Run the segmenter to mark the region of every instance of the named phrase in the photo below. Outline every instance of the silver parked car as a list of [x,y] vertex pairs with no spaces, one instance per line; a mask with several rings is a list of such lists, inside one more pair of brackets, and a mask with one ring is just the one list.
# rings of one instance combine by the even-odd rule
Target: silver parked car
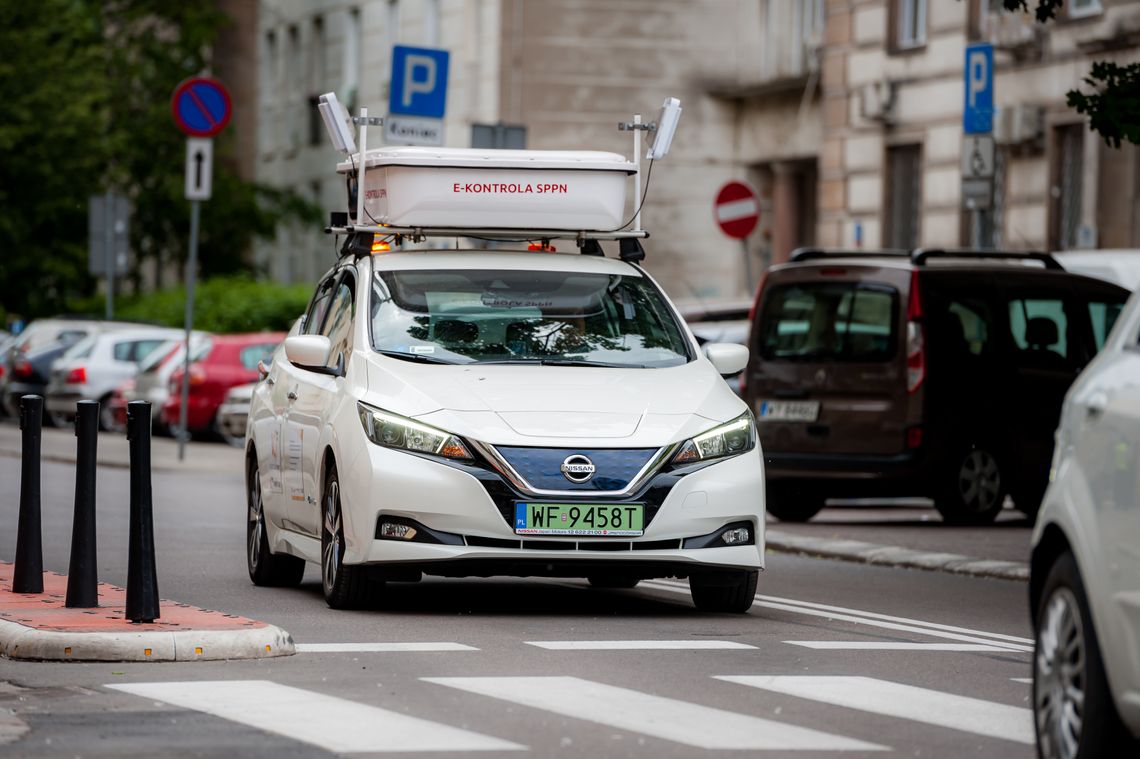
[[228,443],[236,447],[244,447],[247,422],[253,392],[258,383],[254,382],[233,387],[227,392],[223,402],[217,413],[217,429],[222,438]]
[[[169,430],[162,417],[161,409],[169,397],[169,381],[174,372],[184,366],[184,348],[185,342],[184,337],[166,349],[156,351],[141,362],[133,385],[123,390],[124,402],[139,400],[150,402],[152,407],[152,426],[157,433],[169,435]],[[207,353],[211,347],[210,333],[194,332],[191,338],[192,349],[191,362],[197,361]]]
[[55,361],[46,392],[45,407],[55,424],[65,424],[75,416],[77,402],[81,400],[97,400],[102,402],[100,413],[100,428],[106,430],[113,429],[115,423],[109,401],[112,393],[120,384],[136,375],[140,363],[156,350],[169,350],[183,332],[174,329],[137,326],[133,328],[93,335],[76,344]]

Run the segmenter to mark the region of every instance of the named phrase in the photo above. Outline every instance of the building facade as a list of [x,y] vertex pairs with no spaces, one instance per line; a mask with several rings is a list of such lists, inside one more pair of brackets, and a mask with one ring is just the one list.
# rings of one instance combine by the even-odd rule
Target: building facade
[[[642,220],[650,232],[647,266],[676,298],[709,300],[748,296],[762,268],[802,245],[861,247],[962,246],[973,240],[972,216],[962,210],[961,169],[964,47],[973,41],[991,41],[995,48],[995,138],[998,143],[992,207],[977,219],[983,244],[1016,248],[1140,247],[1140,156],[1135,148],[1108,149],[1065,104],[1065,92],[1079,85],[1093,60],[1138,60],[1140,0],[1069,0],[1059,21],[1037,26],[1027,14],[1002,13],[999,0],[349,0],[261,0],[258,7],[258,180],[302,192],[328,210],[344,209],[344,187],[332,171],[337,156],[328,144],[314,104],[318,94],[333,90],[351,109],[386,115],[393,44],[446,48],[451,56],[444,144],[606,150],[631,155],[631,137],[616,126],[638,112],[651,119],[665,96],[679,96],[685,110],[670,155],[653,168]],[[276,244],[259,247],[257,261],[275,280],[312,282],[333,260],[332,241],[313,229],[282,229]],[[745,180],[758,191],[761,223],[744,245],[721,234],[713,215],[715,193],[728,180]],[[384,144],[375,128],[368,145]]]

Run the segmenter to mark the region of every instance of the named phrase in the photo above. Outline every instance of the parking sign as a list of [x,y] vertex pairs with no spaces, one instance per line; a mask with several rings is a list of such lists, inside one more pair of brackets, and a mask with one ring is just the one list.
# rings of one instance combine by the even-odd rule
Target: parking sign
[[965,53],[964,87],[965,95],[963,126],[965,134],[986,134],[992,132],[993,112],[993,49],[991,44],[983,43],[967,46]]
[[395,45],[393,49],[389,113],[432,118],[443,118],[445,111],[449,56],[448,51]]

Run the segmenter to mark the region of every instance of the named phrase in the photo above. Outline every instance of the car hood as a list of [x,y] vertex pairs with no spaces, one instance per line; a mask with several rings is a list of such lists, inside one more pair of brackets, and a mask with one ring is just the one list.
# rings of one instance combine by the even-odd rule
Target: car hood
[[481,365],[467,366],[420,365],[403,362],[392,368],[390,360],[370,362],[366,402],[421,420],[444,429],[490,443],[512,445],[597,445],[601,439],[614,446],[658,446],[681,440],[741,414],[746,408],[704,358],[677,367],[650,369]]

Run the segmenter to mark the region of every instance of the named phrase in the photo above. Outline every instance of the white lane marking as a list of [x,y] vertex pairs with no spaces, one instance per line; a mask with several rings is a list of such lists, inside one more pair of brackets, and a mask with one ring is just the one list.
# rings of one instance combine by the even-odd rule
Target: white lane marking
[[565,641],[527,641],[526,644],[549,650],[713,650],[736,649],[755,649],[756,646],[738,642],[718,640],[569,640]]
[[888,750],[884,747],[841,736],[687,702],[577,678],[576,677],[437,677],[420,678],[426,681],[547,711],[569,717],[593,722],[703,749],[858,751]]
[[388,643],[300,643],[294,645],[297,652],[323,653],[358,652],[439,652],[462,651],[478,651],[478,648],[458,643],[448,642],[392,642]]
[[511,742],[388,710],[268,681],[250,680],[246,681],[212,681],[111,684],[106,687],[219,717],[317,746],[328,751],[341,753],[362,752],[433,751],[441,752],[521,750],[527,748]]
[[1009,652],[1009,648],[988,644],[950,643],[921,643],[890,641],[804,641],[786,640],[785,643],[817,650],[836,650],[843,651],[852,650],[869,651],[873,650],[896,651],[992,652]]
[[[867,618],[901,623],[944,631],[965,634],[1025,645],[1033,645],[1033,639],[936,623],[910,618],[894,616],[868,611],[793,599],[757,594],[755,600],[767,603],[779,603],[826,611],[831,611],[862,616]],[[653,583],[673,584],[679,587],[688,587],[679,581],[661,580],[654,580]]]
[[746,198],[719,204],[715,206],[715,210],[716,216],[719,221],[730,221],[757,215],[759,210],[757,202],[755,198]]
[[1011,681],[1023,684],[1032,684],[1033,681],[1032,678],[1010,678]]
[[[756,601],[758,606],[832,620],[847,621],[896,631],[917,633],[926,636],[971,643],[999,646],[1005,650],[1032,654],[1032,647],[1013,643],[1006,643],[976,636],[941,631],[910,624],[903,624],[879,620],[872,617],[826,611],[788,604],[763,601]],[[653,581],[644,581],[644,587],[676,593],[689,594],[688,590],[676,586]]]
[[846,676],[715,676],[719,679],[791,696],[863,711],[1031,745],[1035,740],[1032,710],[873,678]]

